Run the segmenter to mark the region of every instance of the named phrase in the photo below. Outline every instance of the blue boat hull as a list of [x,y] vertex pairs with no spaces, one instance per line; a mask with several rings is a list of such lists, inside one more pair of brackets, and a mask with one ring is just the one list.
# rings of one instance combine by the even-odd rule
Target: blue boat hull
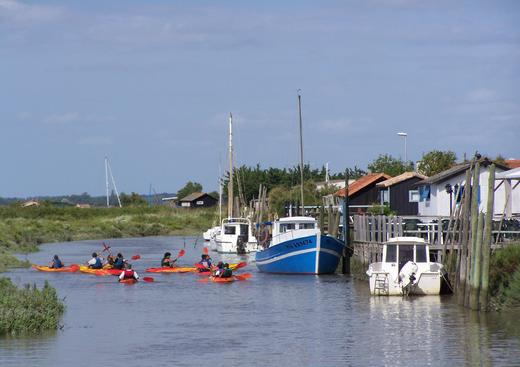
[[256,265],[261,272],[274,273],[299,274],[327,274],[334,273],[338,265],[344,246],[342,242],[332,237],[323,235],[313,235],[286,241],[256,253]]

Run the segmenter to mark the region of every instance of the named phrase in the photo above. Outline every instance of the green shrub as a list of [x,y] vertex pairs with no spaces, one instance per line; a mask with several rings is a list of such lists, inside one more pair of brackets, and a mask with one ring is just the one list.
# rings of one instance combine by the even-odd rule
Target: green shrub
[[65,307],[61,300],[58,297],[55,289],[46,282],[44,286],[41,290],[34,286],[27,285],[23,288],[18,288],[11,282],[9,278],[0,278],[0,335],[13,334],[35,334],[45,330],[54,330],[58,328],[60,318],[64,311]]

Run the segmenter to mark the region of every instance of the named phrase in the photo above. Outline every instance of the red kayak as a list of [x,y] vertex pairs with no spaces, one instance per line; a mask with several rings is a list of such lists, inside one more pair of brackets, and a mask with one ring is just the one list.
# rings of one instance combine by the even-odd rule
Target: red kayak
[[137,283],[137,280],[134,278],[127,278],[129,279],[125,279],[119,280],[119,283],[128,284],[133,284]]
[[209,276],[208,278],[200,279],[199,282],[207,282],[224,283],[228,283],[236,281],[242,281],[248,279],[253,275],[249,273],[245,273],[247,274],[237,275],[232,275],[234,276],[224,278],[220,277]]
[[117,269],[105,269],[106,272],[112,275],[118,276],[125,270]]

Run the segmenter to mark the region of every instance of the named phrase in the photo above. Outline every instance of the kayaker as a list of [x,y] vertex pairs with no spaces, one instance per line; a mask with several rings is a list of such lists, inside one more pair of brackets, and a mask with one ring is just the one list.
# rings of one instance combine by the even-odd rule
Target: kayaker
[[113,266],[114,269],[116,269],[120,270],[124,268],[125,264],[125,262],[122,254],[120,253],[118,253],[115,259]]
[[224,270],[224,263],[221,261],[219,261],[217,265],[217,269],[215,271],[213,275],[216,277],[220,277],[222,274]]
[[54,269],[58,269],[64,267],[64,266],[62,262],[59,258],[58,255],[54,255],[53,260],[51,262],[49,267]]
[[223,271],[221,275],[219,276],[222,278],[228,278],[232,276],[232,268],[231,270],[228,263],[225,263],[223,267]]
[[199,267],[199,272],[206,272],[211,270],[212,262],[211,264],[211,259],[209,255],[203,254],[201,257],[201,261],[198,262],[203,266],[201,267]]
[[176,259],[171,260],[171,254],[170,252],[166,252],[163,257],[161,261],[161,267],[169,267],[173,268],[174,267],[174,263],[178,260]]
[[111,255],[108,255],[106,260],[107,264],[113,267],[115,260],[113,256],[114,255],[109,254]]
[[95,253],[96,252],[92,253],[92,259],[90,259],[87,263],[88,267],[92,269],[102,269],[103,265],[100,257]]
[[134,278],[132,279],[138,280],[139,278],[138,274],[132,269],[132,265],[128,263],[127,263],[126,267],[127,267],[119,276],[119,280],[130,279]]

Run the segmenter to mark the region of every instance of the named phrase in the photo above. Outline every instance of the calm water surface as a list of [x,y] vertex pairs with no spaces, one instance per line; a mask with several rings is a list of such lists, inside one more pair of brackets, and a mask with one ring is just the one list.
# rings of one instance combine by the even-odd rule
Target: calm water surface
[[[16,270],[5,274],[18,284],[31,282],[41,286],[48,279],[66,301],[67,309],[62,321],[63,330],[33,338],[0,339],[0,366],[63,366],[67,365],[150,366],[165,364],[176,366],[210,365],[217,366],[510,366],[520,366],[520,315],[488,315],[484,317],[460,308],[448,297],[387,298],[370,296],[367,283],[342,276],[285,276],[258,273],[252,264],[243,270],[254,274],[251,280],[229,284],[199,283],[195,274],[153,274],[155,283],[141,282],[133,286],[117,284],[116,277],[99,277],[82,274],[50,274],[27,269]],[[138,253],[143,258],[132,263],[142,277],[144,268],[158,265],[163,252],[168,251],[175,255],[186,244],[186,254],[178,263],[191,265],[199,259],[202,247],[201,242],[194,248],[195,238],[154,237],[150,238],[109,240],[113,250],[122,252],[128,258]],[[45,264],[57,252],[67,264],[87,261],[91,252],[102,250],[101,241],[85,241],[74,243],[43,245],[40,252],[27,256],[31,262]],[[232,262],[246,259],[238,256],[225,256],[223,260]],[[212,254],[214,260],[222,259],[220,255]]]

